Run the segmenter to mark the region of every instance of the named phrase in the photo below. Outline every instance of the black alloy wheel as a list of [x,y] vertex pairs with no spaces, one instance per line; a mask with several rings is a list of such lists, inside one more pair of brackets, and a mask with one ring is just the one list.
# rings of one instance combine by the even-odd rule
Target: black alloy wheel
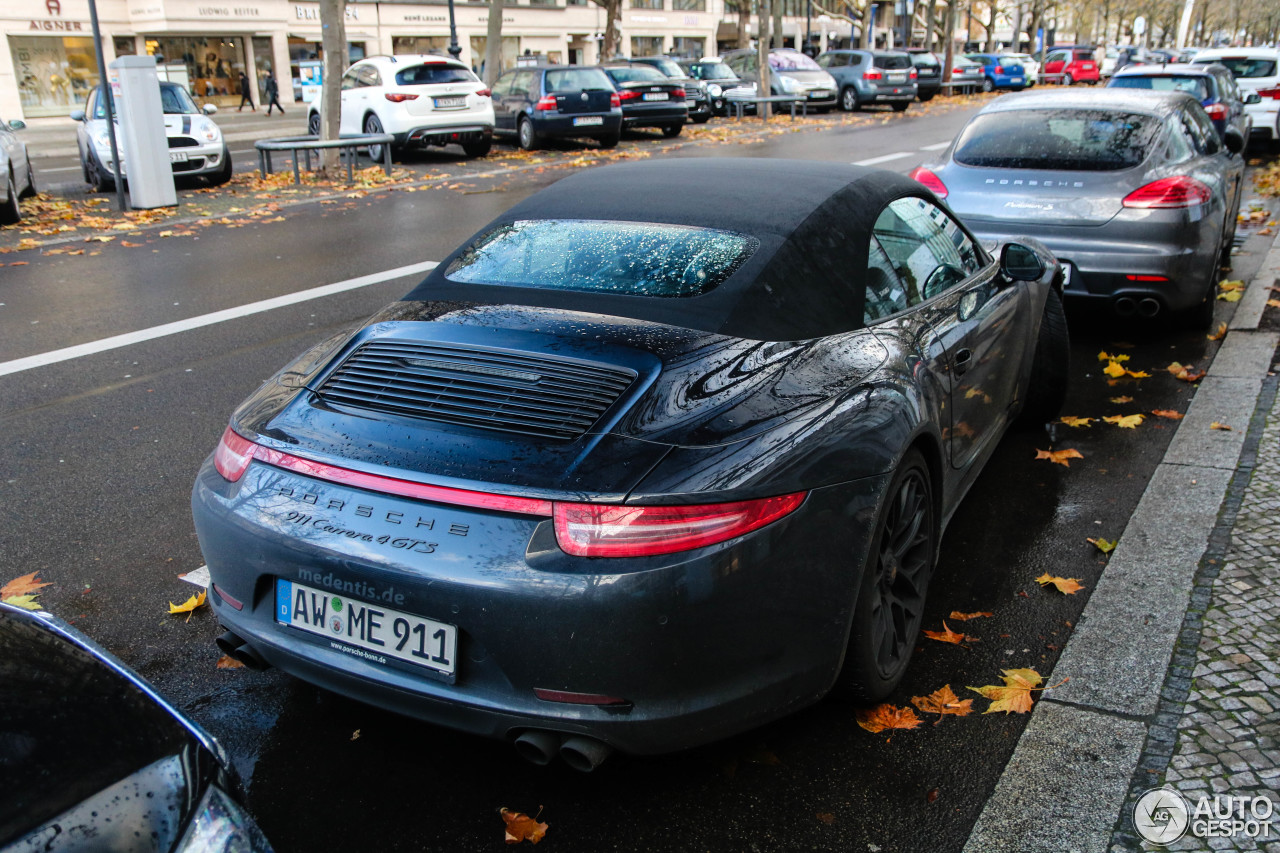
[[308,120],[308,134],[312,136],[319,137],[321,133],[321,121],[319,113],[310,113]]
[[38,190],[35,181],[33,167],[29,156],[28,155],[27,178],[27,188],[22,194],[22,198],[32,198],[38,195]]
[[492,142],[491,138],[485,138],[475,141],[462,143],[462,147],[465,154],[470,158],[478,158],[486,156],[490,151],[492,146]]
[[[379,119],[375,114],[371,114],[365,118],[364,127],[364,134],[383,134],[383,128]],[[367,146],[369,158],[375,162],[382,162],[384,153],[382,144],[371,144]]]
[[903,112],[907,110],[909,106],[909,102],[895,102],[891,105],[894,112]]
[[681,124],[674,125],[668,125],[661,128],[662,133],[665,138],[673,138],[678,136],[682,133],[683,125]]
[[934,567],[937,550],[937,528],[929,470],[921,453],[913,447],[905,454],[886,491],[856,602],[845,661],[835,687],[836,692],[862,702],[878,702],[895,688],[905,672],[920,629],[927,590]]
[[995,85],[991,78],[984,78],[982,85],[982,91],[985,93],[989,93],[995,91]]
[[598,140],[599,144],[602,149],[611,149],[617,147],[621,138],[621,133],[614,133],[602,137]]

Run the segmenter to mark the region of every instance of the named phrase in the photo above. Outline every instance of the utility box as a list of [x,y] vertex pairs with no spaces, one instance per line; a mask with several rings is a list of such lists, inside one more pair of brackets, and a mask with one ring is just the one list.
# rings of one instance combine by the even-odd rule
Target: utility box
[[122,56],[110,63],[112,92],[116,114],[119,119],[117,126],[122,162],[132,207],[136,209],[149,209],[176,205],[177,201],[155,58],[151,56]]

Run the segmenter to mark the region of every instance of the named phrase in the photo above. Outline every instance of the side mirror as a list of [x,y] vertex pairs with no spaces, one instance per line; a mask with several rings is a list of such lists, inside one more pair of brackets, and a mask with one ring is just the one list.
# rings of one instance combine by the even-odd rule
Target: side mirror
[[210,103],[205,103],[200,110],[207,116],[213,116],[218,110],[217,105]]
[[1243,135],[1238,128],[1231,126],[1224,131],[1223,141],[1229,153],[1233,155],[1238,154],[1245,148],[1245,140]]
[[1244,98],[1244,104],[1249,105],[1253,105],[1261,103],[1262,101],[1261,95],[1257,92],[1251,92]]
[[75,121],[82,122],[86,120],[86,115],[84,111],[78,109],[70,112],[69,117]]
[[15,131],[19,131],[24,129],[27,125],[23,121],[14,119],[9,121],[8,124],[9,128]]
[[1033,248],[1017,243],[1007,243],[1002,247],[1000,255],[1000,268],[1003,275],[1011,281],[1036,281],[1043,277],[1046,271],[1045,263],[1039,254]]

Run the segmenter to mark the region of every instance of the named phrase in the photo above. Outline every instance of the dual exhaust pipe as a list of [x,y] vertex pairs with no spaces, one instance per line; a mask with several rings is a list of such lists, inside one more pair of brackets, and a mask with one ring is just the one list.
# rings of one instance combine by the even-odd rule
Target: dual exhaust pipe
[[[570,767],[581,772],[592,772],[614,752],[612,747],[596,739],[580,735],[568,736],[546,730],[526,730],[515,741],[515,748],[521,756],[535,765],[546,766],[558,755]],[[255,670],[267,670],[271,665],[255,651],[243,638],[228,630],[216,638],[215,643],[224,654]]]
[[593,771],[612,754],[613,748],[600,740],[580,735],[567,736],[547,730],[527,730],[515,739],[515,748],[522,757],[538,766],[547,766],[557,755],[574,769],[584,773]]
[[1156,317],[1162,309],[1161,303],[1153,297],[1147,297],[1139,299],[1123,296],[1115,300],[1114,309],[1117,315],[1121,317],[1128,317],[1136,315],[1149,319]]

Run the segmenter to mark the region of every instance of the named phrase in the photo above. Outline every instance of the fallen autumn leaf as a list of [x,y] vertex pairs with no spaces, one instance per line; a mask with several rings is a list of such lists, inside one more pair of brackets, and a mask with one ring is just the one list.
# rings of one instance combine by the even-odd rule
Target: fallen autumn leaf
[[1069,448],[1064,450],[1050,451],[1037,449],[1037,453],[1036,460],[1044,459],[1069,468],[1069,459],[1082,459],[1085,457],[1074,449]]
[[1074,594],[1084,588],[1079,582],[1080,579],[1051,576],[1046,573],[1035,580],[1043,586],[1052,585],[1064,594]]
[[965,716],[972,712],[972,699],[960,700],[948,684],[936,691],[926,696],[918,696],[910,698],[912,703],[920,712],[937,714],[941,716],[951,715],[958,716]]
[[922,722],[911,708],[901,708],[885,703],[870,709],[858,709],[856,716],[858,725],[869,732],[876,733],[886,730],[913,729],[919,726]]
[[1104,554],[1108,554],[1113,551],[1118,543],[1114,541],[1109,541],[1103,538],[1088,538],[1087,541],[1093,545]]
[[988,699],[992,702],[983,714],[999,712],[1010,713],[1029,713],[1033,704],[1032,690],[1041,689],[1042,677],[1033,669],[1025,669],[1002,670],[1004,685],[988,685],[981,687],[967,687]]
[[500,809],[500,814],[506,824],[505,831],[505,840],[507,844],[517,844],[527,840],[532,844],[536,844],[541,841],[550,824],[538,822],[536,818],[541,815],[541,806],[537,815],[533,818],[519,812],[514,812],[504,807]]

